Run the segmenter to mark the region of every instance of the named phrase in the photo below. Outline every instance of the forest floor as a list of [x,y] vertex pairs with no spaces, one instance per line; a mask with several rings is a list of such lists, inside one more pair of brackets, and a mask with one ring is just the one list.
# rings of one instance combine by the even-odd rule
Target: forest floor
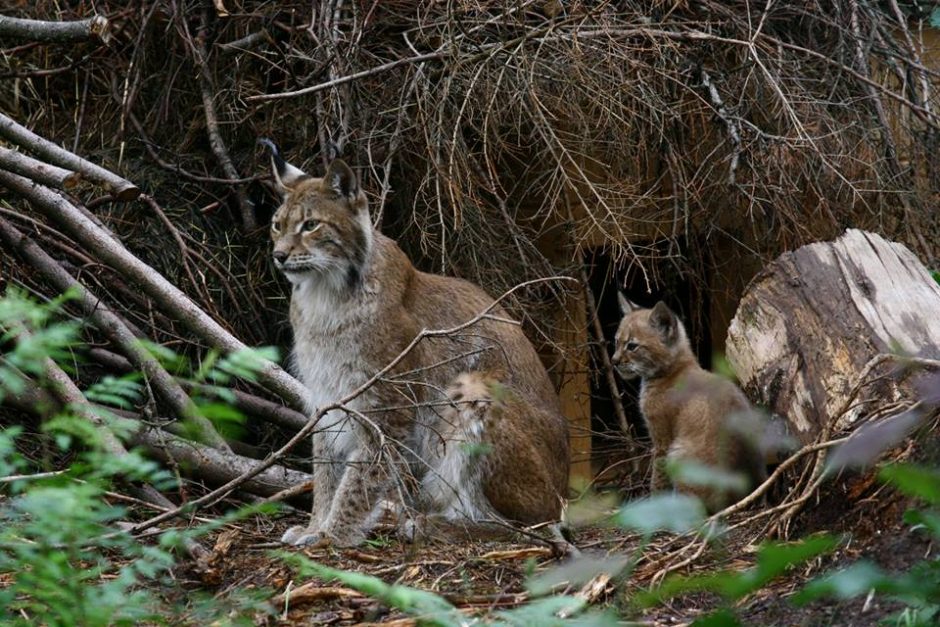
[[[830,481],[795,520],[789,534],[793,540],[824,531],[843,538],[835,551],[797,567],[734,606],[743,625],[874,625],[901,606],[880,596],[843,602],[821,601],[797,608],[788,599],[813,577],[865,557],[889,571],[902,571],[930,555],[933,548],[927,535],[912,531],[901,519],[910,500],[876,482],[872,472]],[[525,586],[526,578],[564,563],[546,544],[516,538],[512,541],[474,540],[409,544],[380,535],[359,549],[312,548],[302,551],[309,559],[327,566],[377,576],[384,581],[436,592],[469,616],[483,616],[522,605],[530,599]],[[319,580],[297,581],[294,570],[273,553],[280,547],[274,541],[290,525],[304,522],[298,514],[275,520],[258,518],[236,524],[205,539],[208,546],[214,545],[212,557],[198,568],[192,563],[178,567],[176,575],[186,589],[208,591],[219,597],[249,590],[259,591],[275,607],[276,617],[254,617],[257,622],[280,625],[349,625],[356,624],[415,625],[415,619],[335,582]],[[595,608],[610,609],[631,625],[687,625],[706,612],[720,606],[719,597],[704,593],[686,595],[643,610],[634,605],[631,598],[694,553],[692,544],[677,552],[678,539],[663,535],[652,540],[629,578],[613,581],[590,599]],[[738,571],[752,567],[767,517],[731,531],[718,546],[712,546],[676,572],[690,574],[728,568]],[[573,542],[585,556],[598,557],[635,555],[639,542],[638,537],[612,527],[593,526],[575,530]],[[755,516],[754,508],[726,522],[730,524]],[[568,593],[576,593],[581,586],[572,586]]]

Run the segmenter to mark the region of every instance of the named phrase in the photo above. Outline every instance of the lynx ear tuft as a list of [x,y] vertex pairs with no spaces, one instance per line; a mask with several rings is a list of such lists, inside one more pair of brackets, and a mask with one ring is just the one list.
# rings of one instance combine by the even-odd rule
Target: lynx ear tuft
[[677,336],[677,332],[678,320],[675,315],[671,310],[663,301],[658,301],[650,313],[649,322],[651,326],[659,330],[664,340],[668,343],[673,342]]
[[640,308],[635,304],[628,300],[622,292],[618,290],[617,294],[619,306],[622,314],[624,316]]
[[285,161],[281,155],[275,143],[269,139],[265,138],[259,138],[258,143],[266,146],[269,150],[271,155],[272,169],[276,185],[281,194],[285,195],[292,191],[296,185],[298,181],[309,176],[301,170]]
[[324,178],[325,182],[334,192],[342,197],[352,199],[356,197],[359,193],[359,185],[357,177],[350,167],[341,159],[336,159],[331,162]]

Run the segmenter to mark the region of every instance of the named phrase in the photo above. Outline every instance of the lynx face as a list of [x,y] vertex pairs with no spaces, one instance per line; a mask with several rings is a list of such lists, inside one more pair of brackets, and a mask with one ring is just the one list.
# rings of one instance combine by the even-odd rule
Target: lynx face
[[639,377],[645,379],[654,378],[668,371],[675,361],[684,342],[687,342],[682,326],[672,311],[662,302],[657,303],[652,309],[642,309],[627,300],[622,294],[618,294],[624,317],[615,336],[615,352],[612,359],[618,373],[625,381]]
[[361,277],[371,244],[371,225],[364,195],[360,190],[355,175],[343,161],[335,160],[330,166],[324,179],[314,178],[285,163],[283,168],[275,168],[277,184],[283,195],[283,202],[272,218],[271,235],[275,265],[295,284],[311,279],[324,281],[337,288],[356,286]]

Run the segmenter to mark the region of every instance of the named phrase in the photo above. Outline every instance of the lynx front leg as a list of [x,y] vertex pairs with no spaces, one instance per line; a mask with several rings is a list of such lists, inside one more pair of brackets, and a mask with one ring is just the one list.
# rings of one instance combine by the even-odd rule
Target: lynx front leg
[[390,471],[392,460],[387,459],[380,453],[374,453],[366,449],[360,449],[351,455],[335,495],[329,513],[320,528],[320,536],[339,546],[354,546],[360,544],[366,537],[378,518],[374,514],[377,505],[387,493],[392,475]]
[[310,522],[307,526],[300,525],[292,527],[285,532],[281,539],[282,543],[295,546],[303,546],[315,543],[320,539],[319,533],[329,513],[344,465],[345,452],[339,449],[339,437],[344,434],[343,425],[351,420],[345,416],[329,415],[323,419],[328,421],[323,429],[315,432],[312,438],[313,460],[313,499]]

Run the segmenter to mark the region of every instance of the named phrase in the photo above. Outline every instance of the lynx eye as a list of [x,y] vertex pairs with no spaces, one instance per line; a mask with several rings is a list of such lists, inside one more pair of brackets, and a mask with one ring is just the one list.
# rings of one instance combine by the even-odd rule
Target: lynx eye
[[633,341],[629,341],[626,345],[626,350],[630,352],[634,352],[639,346],[638,342]]
[[313,219],[308,219],[303,223],[302,227],[302,231],[306,232],[310,232],[314,230],[321,225],[320,221]]

